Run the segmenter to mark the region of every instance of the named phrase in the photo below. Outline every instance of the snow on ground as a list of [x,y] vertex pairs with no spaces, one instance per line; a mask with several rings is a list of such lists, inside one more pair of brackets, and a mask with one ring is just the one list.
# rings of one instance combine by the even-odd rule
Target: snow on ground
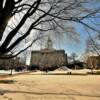
[[[34,74],[69,74],[67,73],[74,74],[87,74],[87,73],[92,71],[90,69],[86,69],[74,70],[67,68],[62,67],[64,68],[59,68],[53,71],[48,71],[48,73],[45,73],[47,72],[36,70],[38,71],[34,71]],[[0,75],[6,74],[4,75],[9,74],[11,73],[11,70],[0,70]],[[12,74],[16,74],[20,73],[29,72],[24,70],[23,71],[17,72],[14,70],[13,69]],[[94,73],[98,71],[100,71],[100,70],[93,70]]]
[[[6,74],[10,74],[11,72],[11,70],[0,70],[0,75]],[[24,71],[16,72],[15,70],[12,70],[12,74],[16,74],[26,72]]]

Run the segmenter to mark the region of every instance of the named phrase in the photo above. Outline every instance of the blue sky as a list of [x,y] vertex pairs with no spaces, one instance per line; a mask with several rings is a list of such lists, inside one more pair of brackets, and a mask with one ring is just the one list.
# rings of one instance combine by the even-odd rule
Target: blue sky
[[69,56],[71,53],[76,53],[80,55],[82,53],[84,53],[86,47],[86,43],[85,42],[88,36],[86,32],[85,34],[85,30],[84,32],[83,28],[79,27],[81,28],[77,27],[78,29],[77,30],[80,34],[80,40],[78,44],[78,42],[74,42],[74,41],[66,43],[66,45],[62,45],[61,48],[62,49],[64,49],[66,53],[68,53]]
[[[86,48],[86,40],[87,40],[89,36],[87,32],[84,28],[82,24],[80,24],[76,23],[75,26],[76,30],[80,35],[80,39],[79,43],[71,42],[67,43],[66,45],[62,45],[62,47],[66,52],[66,54],[67,52],[69,56],[71,53],[77,53],[75,54],[79,55],[85,52]],[[87,24],[92,26],[99,30],[100,30],[100,16],[100,12],[98,15],[97,13],[97,17],[99,15],[99,18],[94,19],[96,20],[92,19],[92,23],[89,19],[85,19],[84,22],[87,23]],[[87,5],[88,7],[95,8],[99,7],[100,9],[100,2],[98,3],[97,3],[93,5],[94,4]],[[93,38],[97,33],[91,30],[90,33]],[[93,25],[93,22],[95,24],[99,24],[99,25]]]
[[[65,44],[60,46],[60,48],[65,50],[66,54],[67,52],[69,56],[71,53],[77,53],[75,54],[79,55],[85,52],[86,48],[86,40],[87,40],[89,36],[85,29],[84,29],[83,25],[79,24],[76,24],[75,26],[76,30],[80,35],[80,41],[79,42],[69,41],[68,44],[67,42],[65,46]],[[95,31],[90,31],[92,32],[90,33],[93,38],[97,33],[93,32]],[[100,18],[98,21],[100,22]],[[86,20],[86,22],[87,22],[87,21]]]

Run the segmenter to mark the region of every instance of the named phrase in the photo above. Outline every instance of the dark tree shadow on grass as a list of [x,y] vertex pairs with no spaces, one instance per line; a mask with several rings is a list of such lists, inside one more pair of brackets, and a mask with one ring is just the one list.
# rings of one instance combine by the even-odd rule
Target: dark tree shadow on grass
[[12,84],[16,81],[13,80],[0,80],[0,84]]
[[25,91],[21,91],[7,90],[2,90],[5,94],[8,93],[18,93],[19,94],[20,93],[25,94],[38,95],[57,95],[55,96],[59,95],[60,97],[60,95],[69,96],[80,96],[91,97],[95,97],[100,98],[100,94],[87,94],[83,93],[85,94],[79,93],[58,93],[54,92],[56,93],[50,92],[41,92],[43,93],[39,92],[33,92]]

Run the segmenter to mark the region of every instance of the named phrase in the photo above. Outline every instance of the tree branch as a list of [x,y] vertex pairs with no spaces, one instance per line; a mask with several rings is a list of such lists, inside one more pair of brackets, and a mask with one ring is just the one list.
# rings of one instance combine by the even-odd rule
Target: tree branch
[[[37,0],[37,6],[33,9],[33,7],[36,4],[36,2],[34,2],[30,8],[24,16],[18,25],[16,26],[16,28],[12,30],[8,35],[0,48],[0,52],[2,52],[3,53],[7,51],[6,49],[9,44],[14,36],[17,34],[18,31],[23,25],[29,16],[31,16],[31,14],[35,13],[35,12],[37,9],[41,1],[41,0]],[[31,10],[34,12],[30,13]],[[33,10],[32,9],[33,9]]]
[[17,56],[26,50],[34,44],[32,43],[34,43],[38,40],[44,37],[45,36],[42,36],[38,37],[32,41],[30,45],[29,45],[25,48],[20,51],[16,54],[14,55],[10,55],[0,56],[0,59],[8,59],[13,58]]
[[[11,50],[17,45],[24,39],[28,36],[36,23],[47,15],[46,13],[44,14],[38,18],[35,22],[32,23],[28,30],[24,35],[20,37],[12,44],[7,48],[5,52],[7,53],[8,52]],[[49,13],[50,12],[52,8],[51,7],[47,13]]]

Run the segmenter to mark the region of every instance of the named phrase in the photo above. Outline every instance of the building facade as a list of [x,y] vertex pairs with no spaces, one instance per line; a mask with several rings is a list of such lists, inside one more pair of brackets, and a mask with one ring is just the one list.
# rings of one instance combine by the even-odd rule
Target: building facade
[[34,65],[36,65],[40,67],[40,68],[45,67],[55,67],[53,66],[59,67],[67,64],[68,63],[67,60],[67,53],[66,55],[64,50],[57,50],[53,48],[52,42],[50,38],[48,38],[47,43],[45,49],[43,49],[36,51],[32,51],[31,54],[31,63],[29,64]]
[[88,68],[96,69],[100,69],[100,56],[89,56],[87,59]]

